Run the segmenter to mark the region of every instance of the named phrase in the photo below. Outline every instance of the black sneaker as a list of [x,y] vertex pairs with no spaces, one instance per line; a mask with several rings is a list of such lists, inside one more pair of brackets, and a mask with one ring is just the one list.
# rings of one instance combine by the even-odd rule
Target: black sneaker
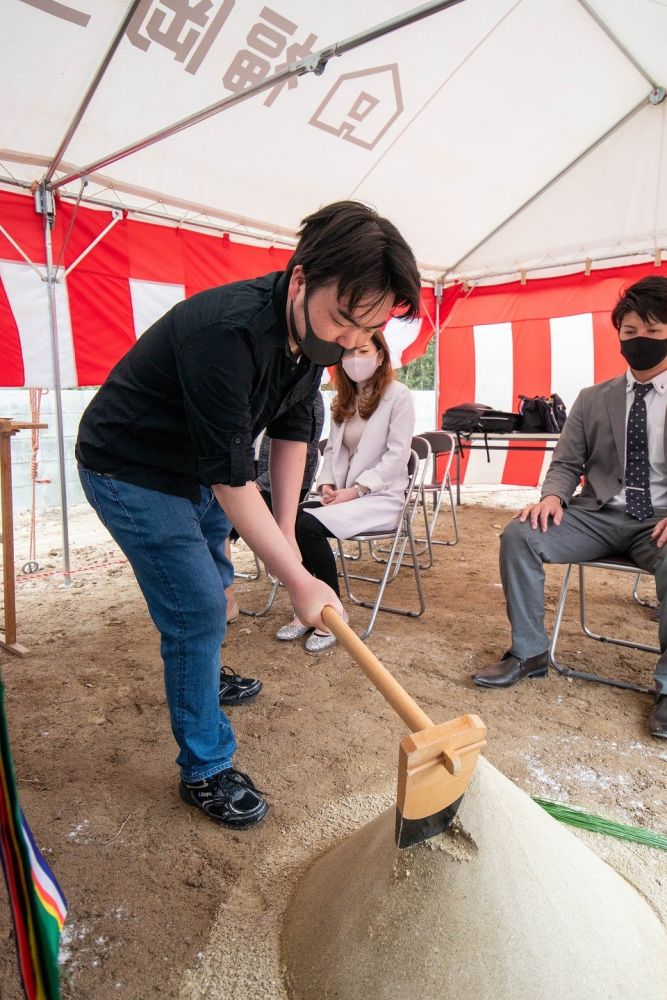
[[236,674],[230,667],[221,666],[219,701],[221,705],[237,705],[247,703],[255,698],[262,688],[262,681],[252,678],[244,678]]
[[233,768],[229,768],[209,778],[196,782],[187,783],[181,779],[179,790],[181,798],[187,803],[199,807],[210,819],[232,827],[242,829],[259,823],[267,814],[269,807],[263,796],[256,788],[249,776]]

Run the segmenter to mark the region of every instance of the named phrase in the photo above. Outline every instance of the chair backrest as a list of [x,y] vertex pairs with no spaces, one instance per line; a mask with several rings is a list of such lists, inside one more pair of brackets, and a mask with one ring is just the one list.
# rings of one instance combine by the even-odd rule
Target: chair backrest
[[453,434],[442,431],[433,431],[429,432],[422,432],[420,436],[429,442],[432,451],[435,456],[447,453],[454,450],[456,446],[456,440]]
[[[420,435],[430,444],[433,456],[433,485],[444,484],[450,473],[451,465],[456,452],[457,443],[454,435],[447,432],[439,431],[434,431],[430,432],[424,432]],[[440,463],[441,475],[438,474],[438,457],[443,456],[443,462]],[[444,456],[448,456],[445,461]]]
[[413,438],[413,445],[408,463],[408,485],[406,489],[404,506],[401,515],[401,519],[407,518],[412,525],[422,494],[422,488],[428,466],[427,460],[431,453],[429,448],[423,458],[424,449],[420,446],[421,456],[414,445],[420,438]]
[[430,458],[432,449],[430,444],[424,436],[413,436],[411,443],[412,450],[415,451],[420,460],[427,460]]

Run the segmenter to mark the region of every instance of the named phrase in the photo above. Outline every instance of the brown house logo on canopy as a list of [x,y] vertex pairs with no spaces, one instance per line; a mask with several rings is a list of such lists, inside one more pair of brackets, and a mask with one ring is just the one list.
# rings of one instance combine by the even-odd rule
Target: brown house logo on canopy
[[309,123],[340,138],[372,150],[404,109],[397,63],[371,69],[342,74],[312,116]]

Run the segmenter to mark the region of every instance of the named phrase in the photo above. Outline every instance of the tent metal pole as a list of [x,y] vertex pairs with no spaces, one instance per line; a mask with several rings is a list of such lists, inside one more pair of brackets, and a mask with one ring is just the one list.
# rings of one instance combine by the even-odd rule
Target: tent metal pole
[[[170,222],[179,229],[186,227],[197,231],[227,234],[231,237],[238,236],[241,240],[246,239],[276,246],[280,245],[293,250],[297,242],[296,235],[289,236],[285,233],[279,233],[273,232],[265,234],[254,232],[243,231],[236,222],[230,222],[226,225],[210,222],[200,222],[196,215],[191,218],[174,216],[165,211],[160,212],[149,208],[133,207],[128,204],[117,201],[113,202],[92,196],[83,200],[85,205],[92,205],[126,213],[130,216],[136,216]],[[60,196],[64,200],[68,200],[72,197],[63,191]]]
[[124,18],[118,29],[71,121],[51,162],[43,178],[41,183],[49,184],[97,89],[136,11],[140,5],[141,0],[132,0]]
[[21,247],[13,238],[1,224],[0,226],[0,232],[21,256],[24,260],[33,270],[42,281],[42,275],[38,268]]
[[[142,216],[166,221],[181,229],[185,226],[196,230],[219,232],[249,240],[279,244],[293,249],[297,242],[296,231],[283,226],[272,225],[265,221],[236,216],[206,205],[174,199],[164,202],[161,192],[141,189],[140,195],[151,200],[146,206],[133,204],[121,198],[119,193],[136,195],[136,190],[114,181],[115,200],[93,196],[83,196],[66,191],[60,191],[59,198],[76,204],[93,205],[115,211],[120,211],[129,216]],[[21,181],[11,178],[0,178],[0,190],[6,187],[15,187],[25,191],[33,191],[33,182]],[[173,206],[173,211],[160,211],[150,207],[158,202]],[[95,175],[86,180],[103,182]],[[223,220],[220,224],[213,223],[212,219]],[[203,215],[209,222],[199,221]],[[437,271],[438,267],[433,266],[431,270]],[[265,232],[258,232],[260,227]],[[108,185],[107,179],[103,181]]]
[[441,324],[440,318],[441,312],[441,305],[443,294],[443,285],[440,280],[436,280],[434,288],[435,302],[435,314],[434,357],[434,378],[435,400],[435,429],[440,430],[439,405],[440,380],[439,367],[439,355]]
[[496,235],[570,171],[642,109],[649,104],[660,103],[655,99],[659,95],[658,91],[652,91],[619,120],[546,183],[526,201],[480,240],[444,272],[443,277],[447,280],[452,279],[458,267],[488,241]]
[[612,266],[616,260],[627,260],[637,258],[643,258],[654,263],[656,251],[667,254],[667,244],[656,244],[654,241],[649,249],[633,251],[623,251],[616,254],[605,254],[601,257],[590,256],[581,259],[524,267],[517,266],[512,270],[456,274],[449,273],[448,282],[465,282],[473,287],[477,287],[486,281],[502,278],[507,281],[517,280],[522,270],[528,277],[534,272],[558,271],[567,274],[575,273],[580,269],[590,264],[600,264],[602,268]]
[[117,224],[123,218],[123,214],[121,210],[115,209],[112,212],[112,219],[102,231],[66,269],[64,272],[66,278],[88,255],[98,244]]
[[310,73],[321,75],[330,59],[341,55],[378,38],[463,2],[463,0],[438,0],[438,2],[430,2],[365,31],[322,49],[253,85],[240,92],[215,103],[185,118],[162,130],[156,132],[58,179],[49,185],[51,190],[55,190],[78,179],[174,135],[219,113],[296,76],[301,76]]
[[611,29],[597,11],[593,9],[587,0],[577,0],[580,5],[595,22],[618,49],[644,78],[648,82],[652,89],[657,89],[657,83],[652,78],[644,67],[640,64],[636,58]]
[[43,183],[37,191],[37,210],[43,214],[46,261],[46,277],[48,292],[52,363],[55,397],[55,407],[60,487],[63,552],[63,570],[66,586],[71,585],[68,515],[62,403],[56,298],[55,293],[56,276],[53,264],[52,229],[55,219],[55,202],[52,194]]

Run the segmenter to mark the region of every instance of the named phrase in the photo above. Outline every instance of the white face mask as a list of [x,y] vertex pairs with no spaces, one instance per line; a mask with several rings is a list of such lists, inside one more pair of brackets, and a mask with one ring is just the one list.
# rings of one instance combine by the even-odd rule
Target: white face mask
[[375,356],[356,356],[344,357],[341,363],[344,370],[350,379],[356,383],[365,382],[373,376],[380,363],[380,355],[378,351]]

